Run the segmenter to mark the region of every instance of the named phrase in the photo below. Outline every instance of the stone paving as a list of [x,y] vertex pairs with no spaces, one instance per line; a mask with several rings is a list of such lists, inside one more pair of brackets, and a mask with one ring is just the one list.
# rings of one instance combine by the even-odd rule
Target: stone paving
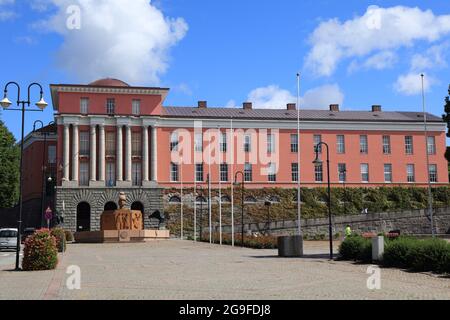
[[[206,244],[187,241],[171,240],[138,244],[69,245],[67,253],[62,257],[57,270],[38,272],[11,272],[5,270],[12,269],[0,265],[0,299],[111,299],[115,300],[132,299],[158,300],[163,299],[198,299],[202,300],[271,299],[450,299],[450,279],[430,274],[418,273],[411,273],[396,269],[381,269],[381,290],[368,290],[366,284],[369,275],[365,273],[368,266],[338,261],[329,262],[326,258],[327,242],[305,242],[306,258],[277,258],[277,250],[256,250]],[[81,290],[68,290],[66,286],[66,268],[71,265],[78,265],[81,269]]]

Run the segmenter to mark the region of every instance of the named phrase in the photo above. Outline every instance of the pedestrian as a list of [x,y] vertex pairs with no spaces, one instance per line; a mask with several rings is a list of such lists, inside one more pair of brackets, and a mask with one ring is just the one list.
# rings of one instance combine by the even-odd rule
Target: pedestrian
[[345,229],[345,236],[344,241],[345,239],[346,238],[352,235],[352,230],[350,226],[351,225],[347,225]]

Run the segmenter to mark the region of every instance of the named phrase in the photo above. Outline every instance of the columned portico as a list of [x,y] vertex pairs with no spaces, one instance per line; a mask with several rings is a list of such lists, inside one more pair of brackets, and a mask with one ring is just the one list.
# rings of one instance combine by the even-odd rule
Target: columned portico
[[99,175],[99,182],[103,185],[105,185],[105,160],[106,162],[105,155],[105,129],[103,124],[102,124],[100,125],[99,126],[99,157],[98,161]]
[[157,142],[158,144],[157,137],[157,130],[155,126],[152,126],[151,131],[152,139],[151,144],[151,148],[152,152],[151,153],[151,161],[152,169],[151,176],[151,180],[156,183],[158,178],[157,173],[157,166],[158,168],[157,161]]
[[131,126],[127,124],[126,129],[126,161],[125,165],[126,171],[126,182],[131,184],[132,180],[132,143],[131,130]]
[[72,180],[74,183],[78,183],[79,179],[79,129],[77,124],[73,125],[72,147]]
[[96,159],[97,147],[96,142],[97,144],[96,131],[96,127],[94,124],[90,129],[90,141],[91,139],[90,146],[90,185],[94,184],[96,181],[96,164],[97,160]]
[[144,125],[143,128],[142,132],[143,136],[143,185],[148,184],[149,180],[149,146],[148,131],[148,127]]
[[123,137],[122,126],[118,124],[117,129],[117,170],[116,179],[118,183],[119,184],[123,182]]
[[70,143],[70,125],[65,123],[64,128],[64,132],[63,153],[63,181],[64,183],[69,181],[70,179],[70,149],[69,151]]

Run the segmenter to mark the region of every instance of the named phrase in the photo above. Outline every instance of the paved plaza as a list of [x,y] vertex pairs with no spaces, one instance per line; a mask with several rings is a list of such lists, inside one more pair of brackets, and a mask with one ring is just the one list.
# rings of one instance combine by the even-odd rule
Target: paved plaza
[[[450,279],[429,274],[419,273],[411,273],[396,269],[381,269],[381,290],[369,290],[366,284],[369,276],[366,272],[368,266],[338,261],[329,262],[326,258],[327,242],[309,242],[305,244],[306,258],[277,258],[277,250],[258,250],[237,248],[176,240],[135,244],[95,244],[83,245],[71,244],[64,256],[60,256],[60,262],[57,270],[37,272],[11,272],[13,265],[0,264],[0,299],[148,299],[152,300],[165,299],[206,299],[221,300],[250,299],[450,299]],[[67,276],[66,271],[71,264],[81,267],[81,290],[69,290],[66,285]],[[8,263],[15,260],[10,257],[0,257],[0,261],[7,259]]]

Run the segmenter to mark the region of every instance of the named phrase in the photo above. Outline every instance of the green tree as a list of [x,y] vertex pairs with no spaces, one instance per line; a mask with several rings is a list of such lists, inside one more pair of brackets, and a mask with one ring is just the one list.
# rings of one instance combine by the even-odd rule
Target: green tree
[[0,121],[0,207],[12,207],[17,204],[19,193],[19,173],[20,153],[20,149],[16,142],[14,137],[1,120]]
[[[446,97],[445,100],[446,105],[445,103],[444,110],[445,114],[443,115],[443,119],[447,124],[448,131],[446,136],[450,138],[450,84],[448,90],[449,96]],[[450,162],[450,150],[448,147],[445,154],[446,159]]]

